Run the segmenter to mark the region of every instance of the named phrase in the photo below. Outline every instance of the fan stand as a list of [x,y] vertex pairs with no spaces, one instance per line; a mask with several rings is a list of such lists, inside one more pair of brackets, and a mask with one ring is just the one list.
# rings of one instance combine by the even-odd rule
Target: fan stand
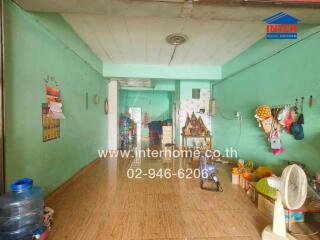
[[286,233],[286,237],[283,237],[278,235],[274,233],[271,226],[270,225],[268,226],[263,230],[262,237],[263,240],[296,240],[296,238],[291,235],[292,234]]
[[281,195],[279,191],[277,191],[275,204],[274,209],[273,223],[273,227],[269,226],[267,226],[264,230],[262,234],[262,240],[296,240],[296,238],[286,232],[286,227],[284,209],[282,202]]

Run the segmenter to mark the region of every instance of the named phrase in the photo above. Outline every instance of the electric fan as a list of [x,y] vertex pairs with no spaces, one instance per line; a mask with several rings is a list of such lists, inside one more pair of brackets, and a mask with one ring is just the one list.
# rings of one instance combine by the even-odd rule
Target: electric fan
[[276,177],[268,177],[268,184],[272,187],[277,189],[276,199],[274,209],[273,226],[267,226],[264,230],[262,234],[262,240],[278,240],[295,239],[294,237],[286,232],[286,224],[285,220],[284,205],[287,209],[294,210],[300,208],[304,203],[306,199],[307,195],[307,190],[308,184],[306,175],[302,168],[295,164],[293,164],[285,168],[280,178]]

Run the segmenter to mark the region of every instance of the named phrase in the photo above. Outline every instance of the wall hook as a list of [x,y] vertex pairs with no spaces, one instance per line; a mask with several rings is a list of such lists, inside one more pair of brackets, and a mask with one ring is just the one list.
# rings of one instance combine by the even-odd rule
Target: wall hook
[[309,102],[309,107],[311,108],[312,107],[314,103],[313,97],[314,96],[310,95]]

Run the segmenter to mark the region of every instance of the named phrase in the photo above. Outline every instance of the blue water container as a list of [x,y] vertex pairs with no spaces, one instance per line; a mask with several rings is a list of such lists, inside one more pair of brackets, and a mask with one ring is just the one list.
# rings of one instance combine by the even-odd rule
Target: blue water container
[[41,188],[33,186],[33,179],[24,178],[16,181],[10,186],[12,191],[7,193],[0,197],[0,240],[32,240],[35,233],[42,229],[43,225],[44,194]]

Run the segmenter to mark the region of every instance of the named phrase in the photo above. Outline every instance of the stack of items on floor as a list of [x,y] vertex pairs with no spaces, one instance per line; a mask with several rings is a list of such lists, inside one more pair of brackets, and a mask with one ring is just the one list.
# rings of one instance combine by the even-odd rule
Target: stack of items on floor
[[[163,126],[162,129],[162,147],[166,150],[165,153],[166,153],[164,157],[163,156],[163,161],[166,162],[171,162],[173,159],[173,152],[174,148],[173,144],[172,131],[173,131],[172,126]],[[169,153],[170,151],[170,155]]]
[[149,144],[152,145],[160,145],[161,143],[161,137],[163,133],[162,128],[164,126],[172,126],[172,119],[166,119],[168,120],[160,121],[152,121],[148,124],[149,130]]
[[165,146],[171,146],[173,141],[172,136],[172,126],[163,126],[162,129],[162,145]]
[[[266,216],[272,219],[273,215],[274,206],[274,202],[276,198],[276,194],[277,190],[269,186],[268,183],[267,178],[274,175],[273,171],[269,167],[265,166],[260,166],[254,170],[253,161],[246,161],[239,159],[236,166],[232,170],[232,183],[239,186],[245,190],[248,196],[252,201],[256,203],[258,210],[262,212]],[[288,212],[286,209],[285,213],[285,217],[286,221],[291,223],[296,222],[304,222],[304,215],[303,211],[298,211],[290,212],[290,217]],[[318,196],[317,198],[320,199],[320,172],[313,178],[309,177],[309,183],[311,187]],[[320,209],[319,201],[314,201],[314,205],[312,207],[315,209]],[[302,169],[306,172],[305,166],[298,164]],[[297,164],[296,162],[290,162],[289,165],[293,164]],[[310,176],[308,172],[306,176]]]
[[48,236],[53,224],[53,210],[49,208],[44,208],[44,194],[40,187],[33,186],[33,180],[28,178],[24,178],[16,181],[11,185],[11,192],[9,192],[0,197],[0,239],[4,240],[23,239],[34,239],[45,240]]
[[136,142],[136,124],[133,120],[126,116],[122,115],[120,117],[120,146],[122,150],[126,150],[131,149],[133,148]]

